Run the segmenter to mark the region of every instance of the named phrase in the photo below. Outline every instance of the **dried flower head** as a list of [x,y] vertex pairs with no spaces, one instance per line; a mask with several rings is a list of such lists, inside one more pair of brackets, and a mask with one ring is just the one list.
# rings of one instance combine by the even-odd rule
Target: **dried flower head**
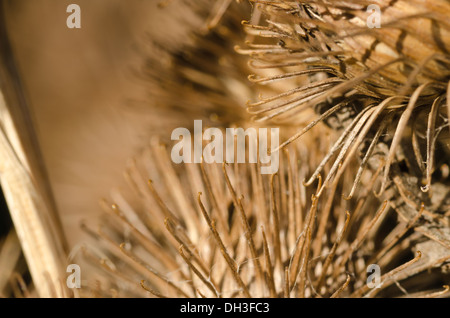
[[[43,295],[93,297],[449,297],[450,231],[449,135],[450,89],[450,3],[446,0],[379,0],[374,8],[379,8],[380,26],[370,24],[372,1],[289,0],[209,1],[164,0],[160,4],[161,14],[166,6],[180,5],[178,13],[188,8],[180,34],[191,34],[189,40],[163,39],[166,34],[178,33],[180,25],[161,23],[165,30],[154,30],[150,52],[137,76],[144,79],[150,102],[132,104],[133,109],[159,122],[141,135],[156,134],[130,162],[125,172],[128,188],[112,189],[110,197],[100,202],[104,211],[97,228],[94,220],[88,218],[81,226],[91,239],[88,244],[75,246],[67,260],[82,264],[85,280],[81,289],[66,290],[63,280],[65,256],[62,228],[53,214],[50,186],[46,181],[44,168],[32,126],[23,124],[22,142],[31,139],[25,157],[36,169],[26,169],[15,151],[23,144],[11,142],[2,127],[0,148],[8,159],[1,170],[18,173],[9,176],[8,189],[13,191],[18,203],[16,226],[35,286],[29,283],[14,231],[0,241],[0,296],[31,296],[35,291]],[[173,163],[170,157],[170,130],[179,126],[190,128],[196,119],[223,130],[229,127],[278,127],[284,142],[271,152],[279,155],[279,171],[271,175],[260,175],[261,163]],[[23,120],[17,123],[32,123],[27,104],[14,108],[11,97],[3,113]],[[6,35],[1,42],[3,64],[11,67],[12,55]],[[18,80],[19,75],[0,76],[8,84]],[[368,276],[373,268],[381,270],[378,277]],[[33,182],[44,181],[41,194]],[[203,27],[186,32],[200,23]]]
[[[410,220],[423,203],[427,212],[429,224],[422,226],[420,231],[450,248],[448,220],[450,205],[448,174],[448,159],[450,155],[448,121],[450,86],[449,24],[446,17],[450,11],[449,1],[434,1],[426,4],[420,1],[378,1],[381,18],[381,28],[370,28],[367,22],[371,14],[366,10],[371,1],[270,1],[256,0],[252,20],[243,24],[251,39],[245,49],[237,48],[239,53],[250,55],[250,64],[258,74],[249,77],[252,82],[275,87],[281,92],[248,104],[248,109],[257,121],[296,122],[306,109],[314,109],[320,116],[283,143],[282,148],[300,137],[321,121],[340,132],[340,138],[330,149],[323,162],[333,161],[333,167],[325,177],[322,188],[328,187],[334,178],[340,177],[356,154],[361,158],[361,165],[357,172],[348,198],[352,197],[365,168],[377,169],[380,158],[385,160],[377,195],[389,199],[405,220]],[[308,184],[322,171],[324,164],[320,164]]]
[[[379,171],[364,180],[363,190],[357,190],[353,200],[348,201],[338,195],[351,181],[351,173],[342,179],[335,179],[322,200],[316,197],[322,183],[320,177],[313,187],[307,187],[300,182],[310,174],[323,153],[323,149],[314,149],[314,144],[323,140],[323,133],[282,153],[279,173],[269,176],[259,175],[259,164],[185,164],[179,167],[170,162],[168,149],[157,141],[131,162],[126,174],[131,189],[113,193],[112,200],[104,200],[102,205],[106,213],[97,232],[92,229],[90,224],[85,224],[85,228],[97,242],[94,246],[103,248],[101,252],[87,246],[82,253],[94,265],[99,283],[84,290],[85,296],[94,295],[143,296],[172,297],[314,297],[413,296],[414,292],[433,295],[436,290],[446,293],[448,288],[439,289],[448,278],[438,268],[450,258],[449,251],[420,233],[411,230],[424,221],[424,207],[420,208],[413,220],[397,222],[398,213],[385,202],[381,202],[373,193]],[[383,269],[379,288],[369,288],[367,281],[367,269],[373,263]],[[98,279],[106,273],[109,278],[105,280]],[[99,275],[100,268],[106,272]]]
[[[292,135],[294,129],[302,129],[281,146],[279,173],[269,176],[259,175],[259,164],[172,164],[166,146],[157,139],[131,162],[126,174],[131,188],[112,192],[112,198],[101,203],[107,215],[96,232],[88,222],[83,226],[97,243],[83,249],[83,255],[91,262],[96,281],[82,290],[83,296],[228,297],[321,297],[404,296],[435,297],[448,294],[448,275],[442,270],[450,257],[450,252],[446,245],[448,226],[444,207],[421,194],[412,200],[409,190],[404,190],[406,179],[423,177],[410,170],[408,160],[404,165],[401,158],[417,158],[425,141],[427,158],[423,169],[425,184],[422,192],[428,193],[433,167],[441,167],[441,161],[434,164],[433,153],[443,141],[443,130],[448,121],[444,111],[448,61],[441,42],[430,40],[435,54],[424,62],[423,52],[411,53],[418,35],[411,31],[405,35],[395,35],[407,18],[398,18],[400,24],[386,23],[386,29],[370,30],[360,25],[365,16],[365,3],[303,1],[256,1],[250,22],[243,23],[247,32],[248,48],[244,49],[237,31],[236,7],[226,12],[219,10],[222,19],[210,33],[197,34],[194,46],[173,53],[172,61],[149,73],[159,111],[211,119],[214,124],[224,128],[231,124],[254,125],[235,103],[243,97],[252,98],[259,92],[272,95],[247,106],[256,121],[281,125],[285,136]],[[251,83],[266,84],[263,90],[246,82],[247,67],[232,49],[237,44],[238,53],[250,55],[250,66],[257,70],[257,75],[250,76]],[[367,279],[367,270],[374,263],[382,269],[379,288],[372,288]],[[423,19],[443,29],[447,26],[440,14],[422,15],[416,12],[413,19]],[[412,14],[404,1],[382,9],[385,14]],[[423,113],[429,119],[424,133],[409,122],[415,118],[418,126]],[[332,129],[322,126],[322,131],[308,130],[324,120]],[[414,151],[403,143],[407,133],[415,146]],[[321,115],[310,123],[311,108]],[[307,135],[298,143],[290,143],[308,131]],[[225,8],[231,1],[220,1],[218,7]],[[441,178],[433,175],[434,186],[442,182]],[[420,6],[410,6],[422,13]],[[191,109],[198,102],[203,106]]]

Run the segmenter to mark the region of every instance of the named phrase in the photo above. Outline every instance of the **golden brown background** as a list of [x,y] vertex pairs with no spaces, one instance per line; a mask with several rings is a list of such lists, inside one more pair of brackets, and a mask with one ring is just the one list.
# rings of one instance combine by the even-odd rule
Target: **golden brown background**
[[[141,147],[147,143],[153,132],[165,127],[164,120],[154,120],[151,113],[145,111],[145,105],[152,102],[145,89],[145,83],[133,73],[138,72],[147,54],[160,54],[162,59],[165,54],[150,42],[156,42],[168,48],[176,48],[188,40],[187,34],[190,27],[203,22],[188,14],[181,2],[175,1],[163,10],[158,8],[158,0],[80,0],[76,1],[46,0],[10,0],[5,2],[8,32],[36,127],[36,135],[42,151],[57,209],[70,247],[80,242],[79,221],[100,212],[98,200],[107,195],[113,186],[120,187],[124,182],[122,174],[127,161]],[[81,6],[81,29],[69,29],[66,25],[67,14],[66,9],[71,2]]]

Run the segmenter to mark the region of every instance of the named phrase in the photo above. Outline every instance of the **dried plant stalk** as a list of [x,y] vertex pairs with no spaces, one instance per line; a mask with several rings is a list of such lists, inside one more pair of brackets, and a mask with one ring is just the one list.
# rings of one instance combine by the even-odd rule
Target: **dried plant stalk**
[[0,60],[0,179],[10,213],[33,279],[35,287],[40,297],[61,297],[67,295],[64,284],[65,240],[59,220],[55,212],[51,194],[39,150],[29,111],[21,87],[20,80],[15,67],[13,55],[8,40],[2,3],[0,7]]

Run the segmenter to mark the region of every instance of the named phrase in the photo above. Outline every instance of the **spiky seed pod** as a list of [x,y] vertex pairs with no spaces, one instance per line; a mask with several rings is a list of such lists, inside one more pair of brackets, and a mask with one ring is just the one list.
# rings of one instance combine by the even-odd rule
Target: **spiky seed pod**
[[[166,148],[157,142],[133,160],[126,174],[131,189],[112,192],[112,198],[102,202],[108,216],[102,220],[99,231],[92,230],[92,221],[84,227],[97,243],[83,248],[83,254],[94,266],[87,273],[99,279],[81,290],[81,296],[149,296],[225,297],[240,296],[272,297],[405,296],[433,297],[447,295],[448,274],[443,271],[450,256],[448,248],[448,166],[444,163],[448,156],[448,118],[444,108],[449,76],[447,2],[437,1],[427,9],[421,1],[382,3],[384,28],[369,30],[364,26],[366,2],[286,1],[251,1],[257,4],[250,22],[245,24],[250,47],[244,52],[239,23],[248,8],[239,9],[229,0],[217,1],[210,14],[207,0],[194,2],[191,7],[201,16],[208,16],[206,27],[196,34],[190,44],[169,52],[171,57],[161,62],[155,55],[149,59],[143,75],[151,82],[149,88],[157,118],[172,116],[176,125],[200,118],[221,128],[232,125],[249,126],[247,115],[237,105],[247,98],[255,99],[258,91],[270,96],[248,106],[257,121],[282,120],[287,134],[292,126],[303,129],[282,147],[322,121],[342,133],[337,139],[324,132],[309,134],[306,141],[282,150],[279,174],[261,177],[258,165],[172,165]],[[230,50],[237,44],[239,52],[251,55],[250,65],[259,72],[249,80],[259,84],[269,83],[264,90],[256,90],[245,81],[246,59]],[[366,281],[367,266],[374,263],[382,267],[381,288],[371,289]],[[312,108],[321,116],[305,126],[305,115]],[[362,160],[361,168],[354,172],[355,156],[358,152]],[[389,200],[394,209],[372,193],[376,190]],[[379,185],[377,175],[384,175]],[[441,173],[433,174],[436,166]]]
[[[342,133],[341,137],[331,149],[325,160],[334,160],[333,168],[325,178],[323,189],[330,185],[332,178],[342,176],[338,169],[341,163],[343,172],[356,153],[363,159],[360,169],[356,174],[350,197],[359,182],[360,175],[367,166],[375,170],[380,156],[385,162],[377,195],[383,195],[399,211],[404,219],[412,219],[423,202],[428,220],[421,229],[426,235],[450,248],[450,235],[448,220],[450,205],[448,193],[448,161],[450,157],[448,108],[450,91],[450,26],[447,19],[450,9],[449,1],[377,1],[381,11],[381,28],[370,28],[366,23],[372,12],[365,11],[372,1],[277,1],[252,0],[255,6],[252,20],[243,24],[251,40],[247,49],[237,48],[238,52],[249,55],[256,74],[249,78],[254,82],[276,87],[280,92],[249,104],[249,111],[254,114],[257,121],[296,122],[305,109],[314,108],[320,117],[288,139],[281,148],[300,137],[322,120]],[[321,164],[314,175],[321,172]]]
[[[318,142],[325,142],[322,133],[282,153],[279,174],[265,176],[259,174],[259,164],[186,164],[178,166],[170,162],[168,149],[157,141],[131,162],[126,174],[131,188],[113,194],[112,201],[106,199],[103,204],[106,214],[97,233],[90,223],[85,228],[97,242],[91,246],[103,247],[103,253],[86,245],[82,255],[94,265],[93,270],[100,284],[87,286],[82,290],[84,296],[97,295],[176,297],[319,297],[403,296],[419,292],[426,296],[426,289],[438,290],[437,296],[449,291],[447,287],[442,290],[446,277],[439,271],[439,266],[450,258],[450,252],[417,232],[411,231],[423,217],[423,206],[416,218],[407,222],[396,223],[397,212],[372,194],[377,175],[364,179],[364,190],[355,192],[355,200],[350,203],[337,194],[352,181],[349,177],[334,181],[331,188],[326,190],[327,201],[319,201],[316,195],[321,183],[309,188],[301,184],[321,158],[321,149],[313,146]],[[371,290],[366,283],[368,266],[375,263],[382,267],[381,288]]]
[[[195,164],[175,165],[170,162],[168,149],[157,141],[132,161],[126,174],[130,189],[112,193],[112,198],[102,202],[108,216],[102,219],[100,231],[96,231],[90,222],[84,226],[97,243],[84,248],[83,254],[93,265],[91,274],[99,281],[82,289],[83,296],[230,297],[234,296],[273,297],[403,296],[442,296],[449,288],[440,289],[449,279],[439,270],[450,257],[447,249],[412,229],[423,223],[427,213],[424,207],[419,207],[411,218],[401,218],[397,221],[398,210],[390,208],[387,201],[381,201],[373,194],[383,165],[373,157],[372,164],[379,167],[374,171],[358,171],[359,189],[353,186],[355,158],[350,156],[348,169],[336,169],[343,176],[330,181],[329,187],[323,187],[319,173],[313,171],[317,165],[325,175],[335,174],[334,165],[320,163],[334,139],[327,128],[319,132],[313,130],[303,141],[282,152],[279,174],[261,177],[258,164],[223,165]],[[243,65],[235,60],[225,72],[219,67],[208,68],[188,63],[188,68],[203,70],[192,78],[176,72],[178,66],[187,62],[175,56],[174,62],[158,74],[176,74],[161,83],[183,83],[188,85],[173,85],[187,105],[205,90],[208,109],[233,108],[237,90],[226,91],[222,100],[210,97],[209,84],[197,86],[203,75],[226,79]],[[217,55],[223,56],[231,46],[222,42],[199,41],[195,50],[215,62]],[[366,283],[367,266],[374,263],[380,266],[383,272],[381,289],[370,289]],[[170,96],[170,90],[160,107],[170,111],[179,99]],[[240,85],[233,87],[245,87],[245,76],[234,76]],[[351,187],[351,200],[344,200],[340,194],[347,194]],[[289,125],[285,125],[284,137],[290,132]],[[375,135],[375,142],[381,138],[380,129]],[[284,87],[266,90],[272,94]],[[196,56],[185,50],[185,56]],[[307,187],[301,182],[310,179]],[[267,46],[258,49],[273,50]],[[252,90],[247,96],[256,95]]]
[[[152,49],[147,56],[143,68],[136,75],[144,80],[150,97],[150,104],[146,102],[143,111],[148,112],[149,106],[156,118],[164,118],[167,122],[168,131],[181,125],[190,127],[195,119],[202,119],[205,125],[213,125],[223,127],[248,121],[248,117],[243,106],[248,98],[253,93],[242,79],[250,72],[245,57],[237,55],[232,48],[237,44],[243,44],[244,34],[239,22],[251,12],[247,4],[238,5],[229,1],[216,1],[218,7],[212,9],[206,5],[208,1],[202,1],[194,3],[187,1],[194,12],[201,17],[208,17],[204,23],[204,27],[193,31],[187,44],[174,51],[164,47],[157,43],[153,43]],[[223,15],[223,9],[227,9],[226,19],[222,19],[219,25],[217,20]],[[155,54],[155,47],[164,52],[162,60],[160,54]],[[184,120],[180,120],[179,114],[183,114]]]

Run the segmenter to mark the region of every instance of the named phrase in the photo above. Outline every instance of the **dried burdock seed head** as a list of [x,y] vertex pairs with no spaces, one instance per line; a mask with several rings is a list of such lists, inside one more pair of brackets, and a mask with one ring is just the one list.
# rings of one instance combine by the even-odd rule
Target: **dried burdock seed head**
[[[280,123],[296,123],[306,109],[314,109],[321,116],[281,144],[280,149],[302,136],[319,122],[324,122],[341,133],[341,137],[331,148],[323,162],[334,162],[329,174],[325,175],[322,190],[330,186],[333,178],[339,178],[354,156],[358,155],[362,161],[348,198],[352,197],[364,168],[377,169],[380,158],[384,159],[384,166],[376,194],[393,200],[393,207],[399,210],[404,219],[410,219],[424,202],[430,224],[423,232],[450,248],[450,238],[447,219],[450,208],[448,165],[450,156],[449,137],[450,53],[450,25],[447,17],[450,12],[449,1],[378,1],[380,27],[373,28],[369,23],[372,13],[368,8],[370,1],[277,1],[251,0],[254,4],[253,19],[243,23],[250,40],[246,48],[237,47],[238,53],[247,54],[256,73],[250,76],[250,81],[273,87],[277,93],[248,104],[257,121],[272,121]],[[323,170],[321,163],[307,185]],[[435,225],[439,228],[438,233],[432,229]]]
[[[396,222],[397,212],[385,201],[381,202],[373,193],[379,171],[374,174],[364,173],[362,189],[355,190],[353,201],[346,200],[338,194],[352,182],[351,175],[336,180],[325,190],[324,201],[316,197],[322,182],[321,178],[309,188],[300,182],[308,176],[323,154],[314,144],[324,141],[323,135],[310,135],[309,140],[283,151],[280,155],[280,171],[273,175],[260,175],[259,170],[260,164],[191,164],[175,165],[170,160],[169,149],[156,140],[129,164],[126,175],[130,188],[112,192],[112,198],[101,203],[106,213],[97,232],[91,223],[84,227],[97,243],[85,247],[80,255],[93,266],[90,272],[101,283],[85,286],[81,295],[88,296],[223,297],[335,297],[412,296],[414,292],[420,295],[440,296],[448,291],[444,286],[449,275],[441,273],[438,267],[450,258],[450,251],[413,230],[424,222],[424,208],[419,209],[412,220]],[[367,280],[367,269],[372,264],[377,264],[382,269],[379,288],[371,288]]]
[[[432,192],[412,191],[404,183],[405,178],[420,177],[402,168],[401,157],[413,158],[424,166],[422,177],[431,183],[435,150],[440,148],[447,120],[444,106],[446,87],[439,84],[447,79],[446,75],[430,77],[439,67],[445,73],[446,58],[432,59],[422,65],[422,57],[391,56],[389,43],[374,45],[367,38],[387,38],[358,26],[358,14],[365,11],[363,2],[331,4],[321,1],[297,2],[255,0],[251,21],[243,23],[248,39],[245,50],[237,31],[237,20],[233,9],[225,13],[210,33],[198,33],[193,45],[173,54],[170,62],[156,69],[153,61],[148,69],[157,111],[172,113],[179,124],[196,119],[204,119],[220,128],[236,125],[247,128],[252,125],[236,103],[241,97],[254,98],[256,85],[246,83],[246,57],[233,55],[233,49],[251,56],[250,64],[259,74],[250,77],[251,82],[266,84],[259,102],[247,105],[257,121],[283,123],[281,137],[295,136],[279,149],[280,166],[277,174],[260,175],[260,164],[173,164],[165,137],[154,139],[150,146],[131,161],[126,174],[130,188],[112,191],[111,198],[101,202],[106,214],[98,231],[90,221],[83,226],[96,243],[86,246],[80,254],[92,265],[90,273],[95,280],[81,290],[81,296],[228,297],[346,297],[405,296],[436,297],[447,296],[449,275],[441,270],[450,258],[450,250],[445,245],[447,225],[439,204],[423,195],[412,198],[412,194]],[[380,267],[381,273],[378,287],[366,279],[372,264]],[[321,131],[310,129],[323,120],[338,132],[337,136],[325,126]],[[426,129],[412,129],[411,121],[415,116],[418,128],[425,113]],[[308,124],[305,116],[312,108],[321,115]],[[306,136],[299,143],[289,143],[306,132]],[[426,161],[416,159],[425,152]],[[407,148],[405,140],[416,146]],[[230,62],[221,65],[222,57]]]
[[[248,116],[243,106],[247,99],[254,93],[249,89],[246,77],[250,70],[247,65],[247,58],[236,54],[233,47],[238,43],[242,44],[245,36],[240,24],[241,20],[250,14],[250,8],[248,4],[244,5],[229,1],[216,1],[217,8],[210,9],[209,1],[190,2],[189,4],[199,17],[207,17],[203,23],[204,27],[193,31],[187,44],[175,50],[164,47],[159,43],[150,42],[150,49],[146,54],[144,67],[136,73],[138,77],[143,78],[143,83],[148,91],[150,104],[146,100],[140,108],[142,113],[149,113],[149,107],[156,120],[164,120],[167,124],[167,136],[176,126],[190,127],[195,119],[202,119],[205,124],[223,127],[247,121]],[[224,17],[223,9],[227,9]]]
[[[86,245],[74,248],[68,261],[83,266],[83,288],[73,290],[73,296],[118,297],[444,297],[449,296],[450,233],[448,219],[450,215],[449,148],[450,75],[448,1],[437,0],[430,4],[417,0],[378,1],[381,15],[381,28],[370,28],[367,24],[369,1],[286,0],[212,1],[166,0],[160,6],[183,4],[181,8],[190,8],[181,23],[161,23],[161,29],[152,30],[150,53],[138,76],[144,78],[150,101],[137,110],[158,122],[142,136],[156,132],[160,135],[131,160],[124,176],[130,187],[112,190],[109,197],[100,202],[104,212],[98,226],[89,218],[82,227],[92,240]],[[203,119],[204,126],[250,128],[280,126],[281,147],[272,150],[280,159],[278,173],[261,175],[261,163],[225,164],[175,164],[171,161],[169,136],[174,127],[192,127],[193,120]],[[42,295],[67,295],[58,273],[64,270],[59,255],[65,255],[60,240],[49,234],[59,232],[59,225],[39,226],[47,215],[45,209],[32,205],[32,217],[15,222],[32,234],[21,242],[38,262],[28,264]],[[16,238],[13,231],[0,244],[0,295],[30,296],[34,290],[26,288],[18,259]],[[13,180],[26,180],[25,197],[40,202],[41,196],[31,191],[30,174],[21,166]],[[189,30],[198,24],[188,40],[164,39],[165,35]],[[45,271],[53,272],[57,280],[47,289]],[[367,275],[377,267],[381,274],[372,282]],[[16,157],[7,141],[8,158]]]

